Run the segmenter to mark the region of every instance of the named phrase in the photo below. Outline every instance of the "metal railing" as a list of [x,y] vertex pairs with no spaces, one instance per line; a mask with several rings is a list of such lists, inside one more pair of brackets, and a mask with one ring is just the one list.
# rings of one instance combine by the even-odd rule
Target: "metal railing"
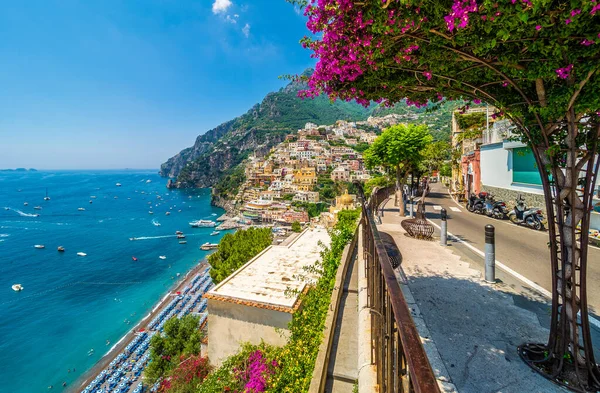
[[368,284],[368,304],[371,310],[372,360],[377,369],[377,381],[380,393],[411,393],[440,393],[438,385],[407,304],[396,277],[386,250],[378,232],[374,218],[381,203],[395,192],[393,187],[374,190],[367,204],[363,196],[363,213],[361,219],[363,235],[363,256],[365,261]]

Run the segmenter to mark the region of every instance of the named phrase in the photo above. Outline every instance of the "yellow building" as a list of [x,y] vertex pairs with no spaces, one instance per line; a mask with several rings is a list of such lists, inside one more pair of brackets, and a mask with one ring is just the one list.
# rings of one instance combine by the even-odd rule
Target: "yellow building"
[[294,176],[293,183],[298,186],[298,190],[303,191],[311,191],[314,186],[317,182],[316,168],[312,167],[305,167],[294,171]]

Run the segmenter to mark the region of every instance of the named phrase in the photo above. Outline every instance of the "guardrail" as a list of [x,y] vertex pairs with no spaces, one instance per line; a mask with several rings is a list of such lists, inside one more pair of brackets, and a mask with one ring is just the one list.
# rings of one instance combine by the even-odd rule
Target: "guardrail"
[[371,310],[372,360],[377,369],[377,381],[380,393],[411,393],[440,393],[437,382],[405,299],[397,280],[386,250],[378,232],[374,218],[381,203],[395,192],[393,187],[375,189],[367,204],[359,185],[363,203],[363,213],[361,219],[363,234],[363,253],[366,264],[368,285],[368,304]]

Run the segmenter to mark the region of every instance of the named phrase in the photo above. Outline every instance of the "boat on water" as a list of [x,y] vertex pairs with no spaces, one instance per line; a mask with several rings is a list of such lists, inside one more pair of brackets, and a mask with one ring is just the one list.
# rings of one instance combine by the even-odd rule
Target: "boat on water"
[[175,231],[176,235],[180,235],[184,233],[181,231],[176,231],[176,233]]
[[34,245],[34,248],[39,249],[44,249],[45,247],[46,246],[42,245],[36,244],[38,245]]
[[35,205],[34,210],[42,210],[42,207],[40,206],[36,206]]
[[123,186],[119,183],[116,183],[117,188],[118,187],[119,187]]
[[151,183],[152,182],[149,178],[146,182],[147,183]]
[[11,287],[14,291],[18,292],[23,290],[24,289],[22,285],[20,284],[13,284]]
[[162,255],[158,257],[160,258],[158,259],[165,260],[167,257],[163,255]]
[[62,246],[59,246],[57,249],[57,251],[62,252],[66,251],[64,250],[66,249]]
[[169,214],[170,216],[170,212],[168,211],[164,214],[168,216]]
[[149,214],[153,214],[153,211],[149,211]]
[[184,239],[186,236],[183,234],[178,234],[177,237],[179,239]]
[[180,243],[178,244],[185,244],[188,242],[184,240],[182,240],[178,242]]
[[153,221],[153,225],[158,227],[162,225],[159,223],[160,222],[155,221]]
[[129,238],[130,241],[134,241],[139,240],[135,237],[133,237]]
[[98,198],[97,197],[93,195],[89,198],[94,199]]
[[78,252],[77,255],[79,256],[83,256],[81,257],[87,256],[87,254],[83,252]]
[[79,209],[78,207],[78,211],[85,211],[85,208],[80,207]]
[[138,261],[138,258],[134,256],[132,256],[132,260],[134,261]]
[[24,202],[23,206],[24,204],[24,206],[28,206],[28,202]]
[[201,250],[209,250],[218,248],[218,244],[216,243],[212,243],[206,242],[208,243],[205,243],[201,246],[200,247]]
[[220,231],[214,231],[209,235],[213,236],[217,236],[216,235],[220,234]]
[[48,195],[48,190],[46,187],[46,194],[44,198],[45,202],[46,201],[50,200],[50,197]]
[[216,222],[209,220],[196,220],[198,221],[189,222],[189,225],[194,228],[205,227],[214,227],[216,226]]
[[3,208],[8,211],[9,210],[11,209],[8,207]]
[[94,202],[91,200],[88,202],[91,204]]

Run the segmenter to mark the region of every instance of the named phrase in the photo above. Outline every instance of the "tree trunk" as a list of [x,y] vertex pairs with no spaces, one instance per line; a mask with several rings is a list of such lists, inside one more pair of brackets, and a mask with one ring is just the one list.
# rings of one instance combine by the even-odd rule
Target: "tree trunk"
[[399,213],[400,217],[404,217],[405,213],[404,196],[404,188],[403,188],[405,181],[401,174],[399,165],[396,169],[396,196],[397,204],[399,208]]
[[[533,150],[541,176],[546,200],[552,272],[552,314],[549,340],[547,344],[527,344],[520,347],[519,354],[532,367],[556,382],[576,391],[593,392],[600,390],[600,370],[594,359],[588,316],[586,274],[587,266],[588,236],[594,189],[600,162],[597,156],[600,127],[597,119],[576,120],[572,110],[567,116],[562,131],[562,140],[537,145]],[[559,149],[549,156],[547,148],[558,145]]]

